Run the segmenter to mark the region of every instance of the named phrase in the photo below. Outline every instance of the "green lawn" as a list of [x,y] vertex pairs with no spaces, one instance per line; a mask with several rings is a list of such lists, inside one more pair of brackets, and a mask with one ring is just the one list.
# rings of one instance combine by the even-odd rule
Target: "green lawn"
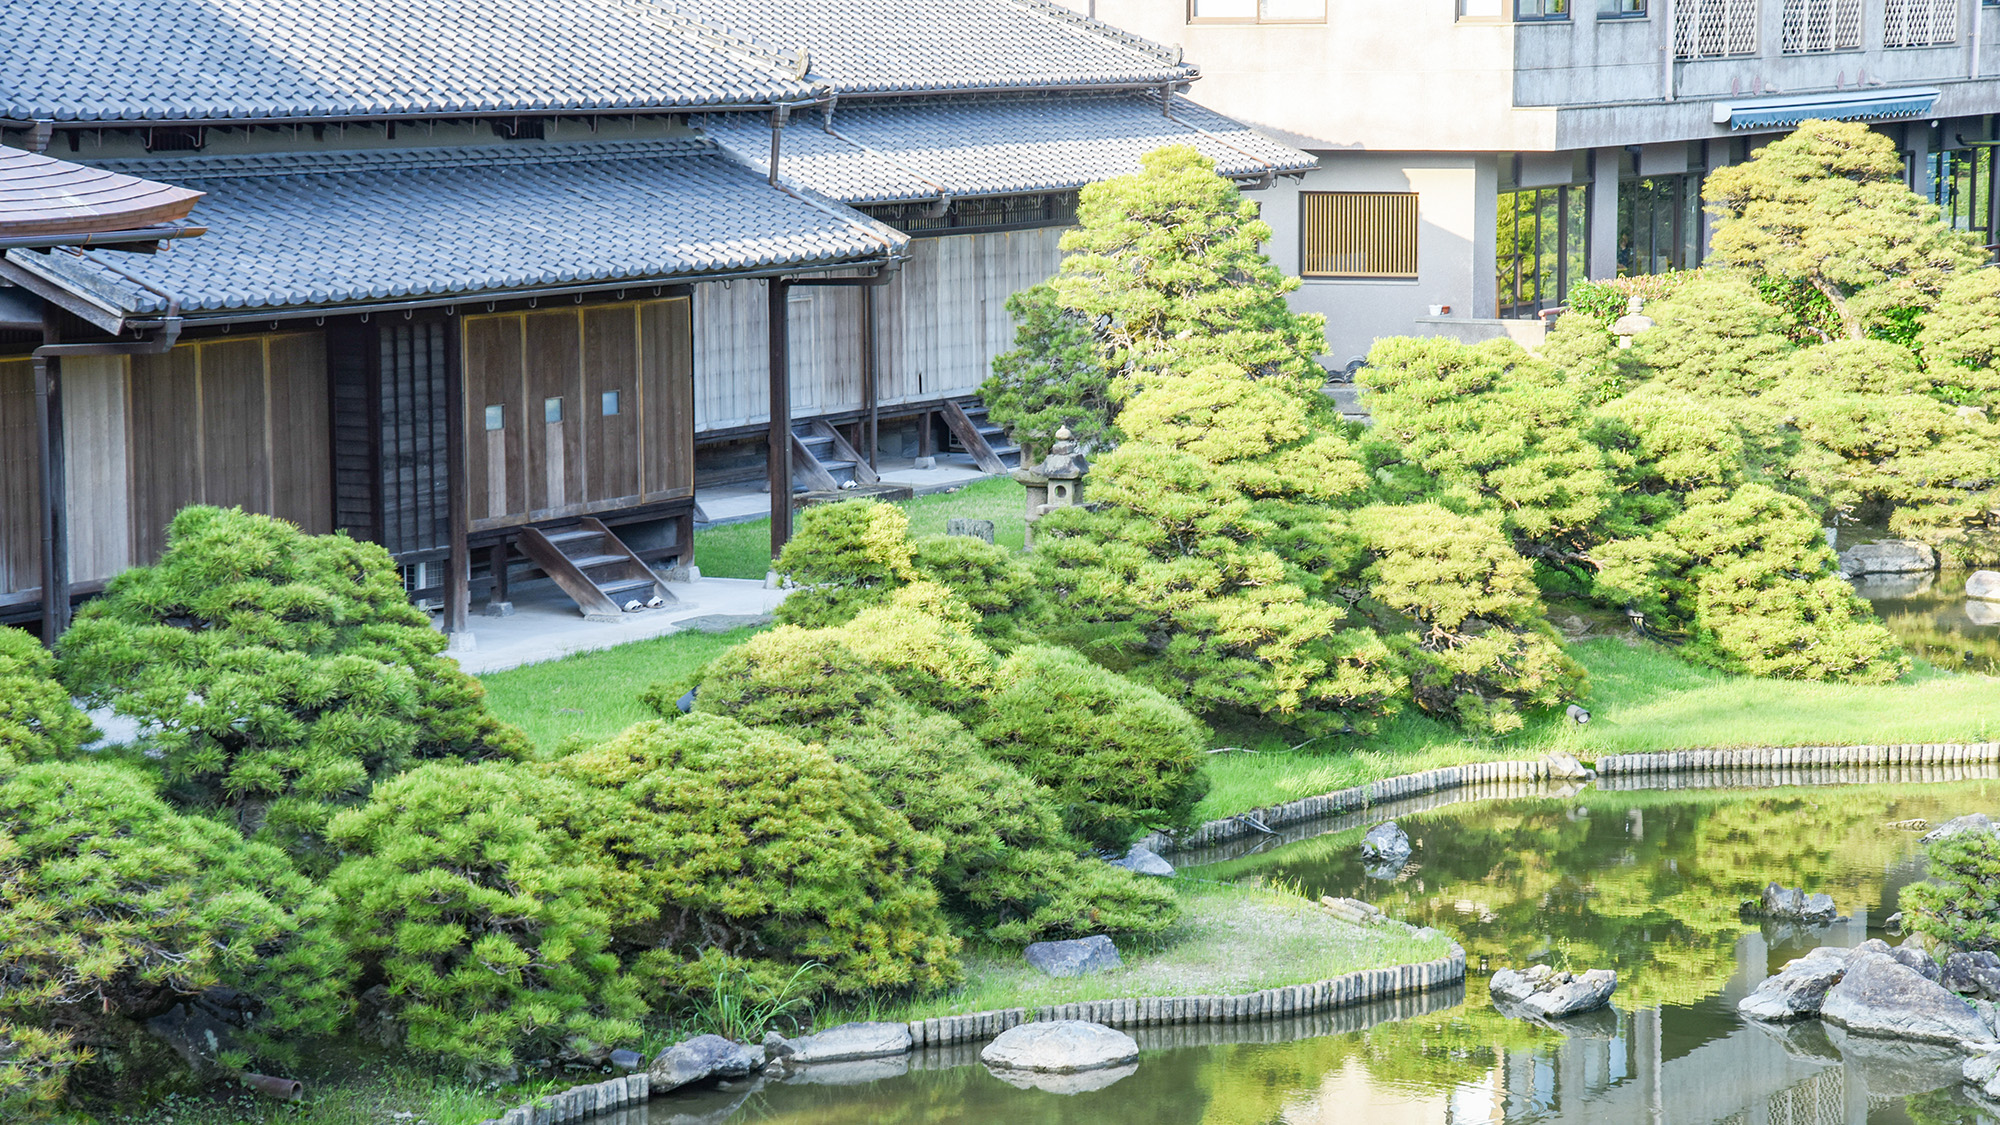
[[[996,525],[996,543],[1017,551],[1024,546],[1025,493],[1021,485],[1008,478],[985,478],[953,491],[923,495],[900,504],[910,518],[912,530],[917,535],[944,535],[948,518],[958,517],[993,520]],[[770,569],[768,518],[709,527],[696,532],[695,558],[704,576],[762,580]]]
[[522,727],[545,756],[573,735],[592,742],[606,740],[635,722],[656,717],[638,701],[641,692],[655,682],[678,677],[752,635],[752,628],[717,634],[688,631],[481,676],[490,708],[501,720]]
[[1822,684],[1737,677],[1685,663],[1661,646],[1606,637],[1573,644],[1568,649],[1590,672],[1589,725],[1578,726],[1557,715],[1530,723],[1525,732],[1504,741],[1473,741],[1450,727],[1420,715],[1401,715],[1352,752],[1315,746],[1291,752],[1272,736],[1238,741],[1258,753],[1218,753],[1209,760],[1212,790],[1197,811],[1204,820],[1388,777],[1471,761],[1532,758],[1560,748],[1589,761],[1600,755],[1686,748],[1987,741],[2000,736],[2000,678],[1920,670],[1899,683],[1881,686]]

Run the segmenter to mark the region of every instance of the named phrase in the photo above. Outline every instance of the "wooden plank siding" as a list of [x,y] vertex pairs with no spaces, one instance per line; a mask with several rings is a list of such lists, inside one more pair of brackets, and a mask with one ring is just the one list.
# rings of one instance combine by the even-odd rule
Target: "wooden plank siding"
[[[692,352],[689,299],[668,299],[463,317],[469,511],[475,532],[692,496]],[[606,413],[609,394],[616,394],[615,413]]]
[[68,555],[72,582],[104,581],[132,564],[127,434],[127,363],[123,357],[67,357],[60,361],[64,406],[66,503],[69,520]]
[[[1004,305],[1010,295],[1052,277],[1060,264],[1062,227],[913,239],[910,260],[877,295],[877,328],[882,354],[878,397],[882,406],[972,395],[989,374],[992,358],[1013,347],[1014,324]],[[768,336],[765,319],[766,283],[740,281],[696,285],[694,317],[696,432],[726,430],[769,421]],[[861,410],[861,295],[850,288],[795,289],[789,306],[793,415],[800,418]]]
[[32,364],[31,360],[0,360],[0,594],[37,588],[40,584],[40,463]]

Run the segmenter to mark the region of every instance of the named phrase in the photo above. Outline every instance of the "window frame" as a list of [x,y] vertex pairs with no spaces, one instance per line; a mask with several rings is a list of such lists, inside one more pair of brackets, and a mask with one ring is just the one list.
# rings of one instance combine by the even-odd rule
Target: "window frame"
[[[1649,19],[1651,14],[1649,0],[1601,0],[1596,19],[1606,22],[1641,21]],[[1614,10],[1620,5],[1634,3],[1638,5],[1637,10],[1629,11]]]
[[1321,13],[1317,18],[1267,18],[1263,13],[1265,0],[1252,0],[1257,10],[1256,14],[1249,16],[1203,16],[1196,14],[1200,0],[1187,0],[1186,22],[1191,25],[1254,26],[1324,26],[1328,24],[1327,10],[1332,0],[1322,0]]
[[[1562,23],[1573,22],[1574,10],[1574,0],[1511,0],[1513,7],[1513,21],[1517,23]],[[1523,14],[1523,7],[1528,5],[1545,8],[1551,5],[1560,5],[1563,10],[1557,14]]]
[[[1301,280],[1327,282],[1415,282],[1421,279],[1421,241],[1422,211],[1419,191],[1301,190],[1299,194],[1298,274]],[[1407,256],[1411,269],[1407,272],[1382,271],[1322,272],[1308,272],[1311,229],[1310,218],[1311,200],[1316,197],[1342,197],[1405,198],[1409,199]]]

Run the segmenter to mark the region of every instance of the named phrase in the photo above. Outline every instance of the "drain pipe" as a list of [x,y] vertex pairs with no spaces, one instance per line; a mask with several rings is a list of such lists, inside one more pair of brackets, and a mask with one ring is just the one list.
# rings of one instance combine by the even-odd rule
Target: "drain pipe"
[[780,172],[781,140],[783,132],[789,121],[790,109],[788,105],[780,104],[773,108],[770,115],[770,125],[771,133],[768,183],[773,186],[778,186]]

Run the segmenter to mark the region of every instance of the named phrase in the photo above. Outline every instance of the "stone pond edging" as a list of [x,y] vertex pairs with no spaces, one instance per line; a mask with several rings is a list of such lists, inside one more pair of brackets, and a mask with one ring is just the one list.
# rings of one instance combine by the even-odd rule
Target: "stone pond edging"
[[[1503,760],[1440,768],[1380,780],[1347,789],[1247,811],[1205,823],[1177,837],[1155,831],[1139,844],[1163,855],[1231,842],[1292,824],[1362,810],[1394,801],[1477,784],[1513,781],[1582,781],[1553,769],[1547,760]],[[1655,774],[1732,769],[1796,769],[1853,766],[1937,766],[2000,763],[2000,742],[1702,749],[1602,756],[1594,763],[1598,776]]]
[[[1201,996],[1112,999],[997,1010],[909,1021],[912,1051],[989,1039],[1022,1023],[1082,1020],[1121,1029],[1193,1024],[1275,1021],[1429,991],[1463,983],[1467,963],[1463,949],[1454,941],[1449,955],[1429,961],[1356,972],[1314,983],[1266,989],[1236,996]],[[651,1097],[650,1076],[643,1072],[579,1086],[511,1110],[481,1125],[563,1125],[643,1103]]]

